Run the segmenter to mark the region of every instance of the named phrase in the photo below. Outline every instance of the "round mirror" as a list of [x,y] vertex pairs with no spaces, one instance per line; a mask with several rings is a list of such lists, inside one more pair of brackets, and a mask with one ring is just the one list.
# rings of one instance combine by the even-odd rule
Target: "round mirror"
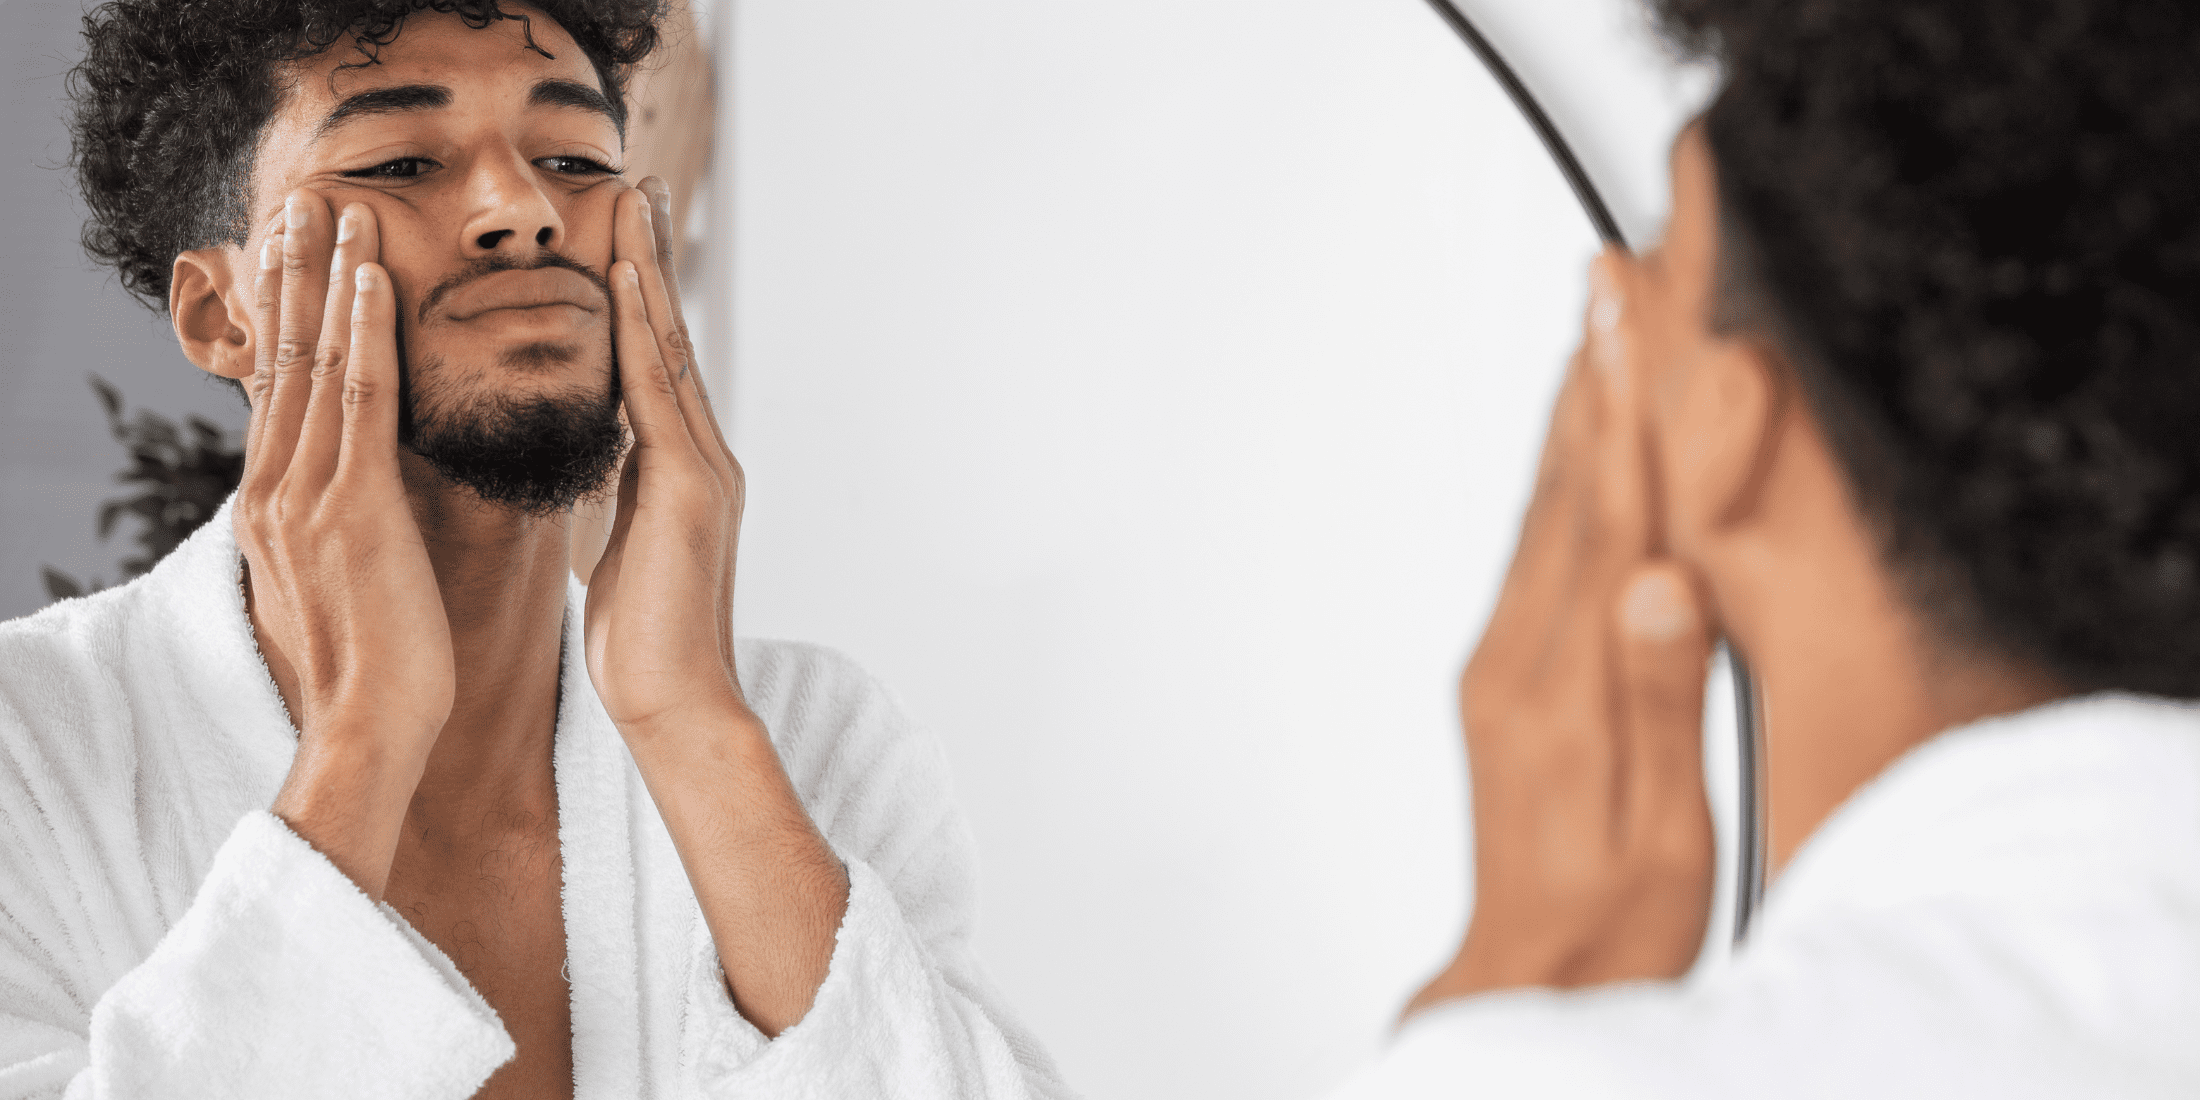
[[[734,8],[715,246],[731,246],[716,342],[730,371],[723,408],[750,479],[737,628],[841,647],[883,679],[945,744],[982,857],[979,953],[1075,1087],[1095,1097],[1315,1096],[1378,1046],[1406,994],[1454,948],[1466,911],[1467,807],[1453,686],[1507,563],[1553,394],[1580,329],[1585,267],[1598,245],[1574,198],[1512,103],[1421,0],[1059,4],[952,0],[930,5],[751,3]],[[1629,2],[1576,0],[1507,11],[1469,7],[1567,129],[1636,240],[1651,240],[1662,217],[1666,145],[1700,85],[1670,71]]]

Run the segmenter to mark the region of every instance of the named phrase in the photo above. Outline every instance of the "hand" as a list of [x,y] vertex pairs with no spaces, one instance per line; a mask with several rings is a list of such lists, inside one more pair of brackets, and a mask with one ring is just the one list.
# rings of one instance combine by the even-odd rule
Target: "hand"
[[587,589],[585,639],[589,672],[610,717],[629,739],[749,715],[735,672],[731,619],[737,546],[745,495],[744,474],[721,435],[693,358],[671,262],[672,232],[668,193],[654,176],[616,201],[611,283],[617,356],[627,419],[636,438],[623,464],[612,531]]
[[328,823],[361,821],[356,799],[382,794],[359,771],[331,763],[372,761],[400,812],[453,705],[455,682],[450,632],[434,573],[401,480],[397,452],[398,378],[394,289],[378,263],[378,226],[370,208],[354,203],[336,220],[320,195],[303,189],[290,196],[262,248],[256,286],[255,368],[245,468],[234,511],[234,528],[248,568],[250,611],[261,648],[300,729],[300,755],[274,809],[373,895],[386,875],[394,822],[357,837]]
[[807,1014],[826,975],[849,892],[846,872],[808,815],[736,677],[731,618],[736,552],[745,493],[744,474],[717,429],[679,309],[672,264],[668,195],[654,177],[617,202],[610,279],[621,386],[635,442],[625,459],[611,534],[588,587],[585,632],[588,669],[601,701],[624,738],[682,860],[713,937],[735,1008],[768,1036],[776,1036]]
[[1660,554],[1625,304],[1629,260],[1609,253],[1595,263],[1588,333],[1558,400],[1522,535],[1492,619],[1461,679],[1461,708],[1470,764],[1475,825],[1475,908],[1466,940],[1452,963],[1411,1001],[1408,1014],[1450,997],[1509,987],[1571,986],[1680,976],[1696,954],[1709,912],[1714,850],[1701,769],[1702,691],[1713,637],[1693,577],[1681,564]]

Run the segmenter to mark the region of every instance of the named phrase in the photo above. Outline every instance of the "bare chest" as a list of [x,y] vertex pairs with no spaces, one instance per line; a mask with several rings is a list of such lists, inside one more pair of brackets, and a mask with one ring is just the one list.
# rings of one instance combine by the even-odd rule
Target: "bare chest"
[[572,1096],[571,1017],[569,987],[561,973],[567,956],[560,896],[561,865],[553,828],[544,844],[516,840],[488,848],[444,849],[434,853],[400,851],[384,897],[426,938],[443,951],[496,1012],[518,1049],[514,1060],[497,1070],[476,1097],[491,1100]]

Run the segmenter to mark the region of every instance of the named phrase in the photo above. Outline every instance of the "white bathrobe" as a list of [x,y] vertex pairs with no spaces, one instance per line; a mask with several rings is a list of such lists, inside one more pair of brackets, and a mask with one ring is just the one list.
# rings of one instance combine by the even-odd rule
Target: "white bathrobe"
[[1424,1098],[1914,1098],[1991,1100],[2200,1097],[2200,712],[2189,706],[2107,694],[2067,701],[1940,735],[1899,761],[1840,808],[1803,847],[1774,887],[1748,945],[1731,961],[1686,983],[1645,983],[1579,992],[1518,991],[1467,998],[1426,1012],[1407,1023],[1384,1056],[1332,1096],[1332,1100],[1420,1100]]
[[[295,754],[296,736],[253,641],[238,586],[239,559],[227,507],[144,579],[0,625],[0,1098],[462,1098],[515,1052],[496,1015],[443,954],[267,812]],[[742,682],[812,816],[849,869],[850,896],[827,976],[807,1017],[770,1041],[734,1010],[709,932],[660,816],[587,676],[578,635],[582,589],[570,589],[555,752],[577,1098],[1013,1098],[1068,1096],[1043,1050],[1015,1024],[972,956],[973,848],[936,745],[913,728],[884,690],[845,658],[815,646],[744,640],[737,649]]]

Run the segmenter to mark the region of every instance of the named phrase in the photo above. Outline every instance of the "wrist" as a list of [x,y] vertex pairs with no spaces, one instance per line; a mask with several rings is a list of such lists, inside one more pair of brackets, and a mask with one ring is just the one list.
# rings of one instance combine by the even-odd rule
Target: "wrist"
[[614,722],[635,757],[667,755],[707,744],[769,748],[769,735],[763,723],[738,695],[729,693],[694,700],[677,708],[654,712],[645,718]]
[[375,899],[381,898],[408,806],[425,770],[425,759],[365,737],[303,740],[287,777],[269,810]]

